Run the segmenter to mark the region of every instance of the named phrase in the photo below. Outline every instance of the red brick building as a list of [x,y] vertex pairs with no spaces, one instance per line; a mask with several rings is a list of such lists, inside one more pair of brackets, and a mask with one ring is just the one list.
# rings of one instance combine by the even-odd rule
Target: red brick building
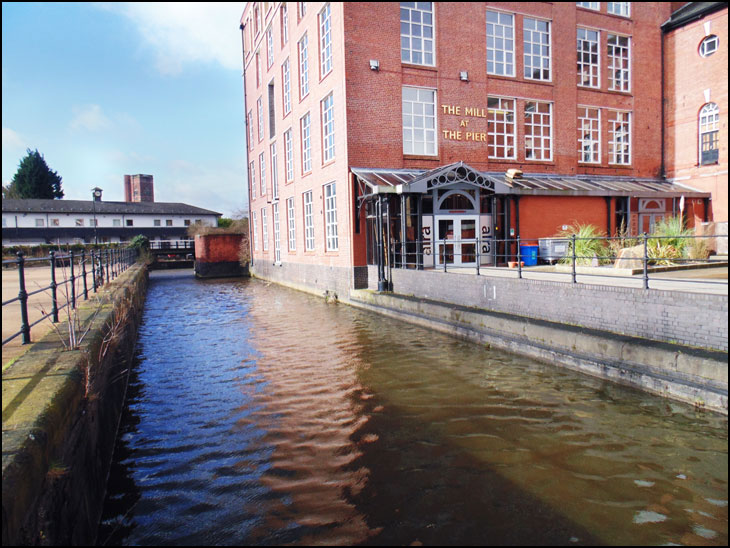
[[[723,1],[685,4],[662,27],[665,33],[664,63],[665,67],[665,166],[667,179],[712,193],[708,217],[717,223],[728,223],[728,72],[728,6]],[[700,221],[704,210],[690,212]]]
[[636,233],[650,229],[658,219],[678,212],[681,198],[703,204],[711,196],[663,178],[661,25],[672,16],[671,3],[524,3],[520,2],[460,3],[273,3],[249,2],[241,19],[243,45],[249,186],[254,273],[300,286],[341,291],[367,284],[367,265],[385,265],[435,266],[442,262],[466,265],[502,263],[517,253],[516,242],[497,243],[511,237],[535,243],[573,223],[593,224],[612,235],[622,223]]

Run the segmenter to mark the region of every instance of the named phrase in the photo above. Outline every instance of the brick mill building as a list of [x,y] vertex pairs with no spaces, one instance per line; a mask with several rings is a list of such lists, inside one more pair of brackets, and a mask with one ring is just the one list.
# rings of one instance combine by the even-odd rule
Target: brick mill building
[[[287,3],[249,2],[240,21],[242,31],[253,274],[292,285],[347,294],[348,288],[387,287],[387,268],[492,265],[515,259],[519,241],[535,243],[575,223],[592,224],[613,235],[622,225],[635,234],[650,230],[658,220],[683,211],[690,225],[713,218],[713,188],[688,185],[680,176],[667,180],[663,152],[671,137],[663,125],[662,26],[682,3],[478,3]],[[726,94],[719,118],[726,129]],[[720,46],[726,56],[727,26]]]

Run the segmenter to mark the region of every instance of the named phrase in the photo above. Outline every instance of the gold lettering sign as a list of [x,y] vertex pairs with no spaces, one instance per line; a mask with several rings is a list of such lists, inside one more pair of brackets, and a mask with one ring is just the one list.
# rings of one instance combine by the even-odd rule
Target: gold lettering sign
[[[479,107],[464,107],[456,105],[441,104],[442,113],[446,115],[461,116],[477,118],[487,118],[488,114],[488,109]],[[443,138],[447,140],[487,142],[487,133],[481,132],[442,129]],[[467,129],[469,126],[469,120],[462,118],[459,122],[459,127]]]

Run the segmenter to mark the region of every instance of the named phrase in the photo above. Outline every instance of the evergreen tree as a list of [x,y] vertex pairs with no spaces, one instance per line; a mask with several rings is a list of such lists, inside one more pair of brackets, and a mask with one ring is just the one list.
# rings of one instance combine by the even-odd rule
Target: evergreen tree
[[37,150],[33,151],[27,148],[27,155],[22,159],[10,185],[4,189],[3,195],[21,198],[50,199],[63,198],[64,193],[61,187],[62,179],[57,173],[49,168],[43,157]]

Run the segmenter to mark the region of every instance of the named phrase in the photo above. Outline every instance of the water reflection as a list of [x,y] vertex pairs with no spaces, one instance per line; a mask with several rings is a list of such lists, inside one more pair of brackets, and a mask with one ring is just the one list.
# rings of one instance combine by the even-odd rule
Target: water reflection
[[201,282],[164,273],[153,278],[140,337],[139,357],[99,540],[115,544],[593,544],[727,544],[727,420],[660,399],[343,306],[328,305],[316,298],[260,282]]

